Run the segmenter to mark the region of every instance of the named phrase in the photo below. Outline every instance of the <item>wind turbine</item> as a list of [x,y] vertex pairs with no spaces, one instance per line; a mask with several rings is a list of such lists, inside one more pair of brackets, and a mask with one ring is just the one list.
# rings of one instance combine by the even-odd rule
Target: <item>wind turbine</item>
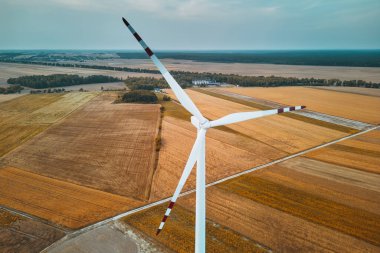
[[196,213],[195,236],[195,253],[205,252],[206,247],[205,242],[206,208],[205,183],[205,147],[206,131],[210,128],[235,123],[270,115],[303,109],[305,106],[288,107],[270,110],[235,113],[225,116],[216,120],[210,121],[203,116],[193,102],[151,50],[125,18],[121,19],[140,44],[156,66],[167,82],[177,98],[184,108],[192,114],[191,123],[197,128],[197,136],[177,187],[156,234],[157,235],[161,232],[170,213],[193,167],[197,162],[196,181]]

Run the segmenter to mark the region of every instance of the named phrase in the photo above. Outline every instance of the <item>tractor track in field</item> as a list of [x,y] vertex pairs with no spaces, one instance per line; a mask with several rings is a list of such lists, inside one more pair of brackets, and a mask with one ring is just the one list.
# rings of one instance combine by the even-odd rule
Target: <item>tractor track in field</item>
[[[372,127],[354,134],[349,135],[308,149],[302,151],[273,161],[232,175],[218,180],[210,183],[206,184],[206,188],[226,181],[254,171],[262,169],[275,164],[280,163],[285,161],[305,154],[310,152],[333,144],[355,137],[377,129],[380,127],[379,125]],[[124,217],[146,209],[162,204],[166,202],[170,201],[171,197],[170,197],[154,202],[148,204],[125,212],[101,221],[80,229],[74,231],[68,234],[62,238],[41,251],[43,253],[49,252],[49,250],[64,242],[90,231],[101,226],[108,224],[117,220]],[[195,188],[182,193],[180,197],[188,195],[195,192]],[[17,213],[14,209],[11,211]]]

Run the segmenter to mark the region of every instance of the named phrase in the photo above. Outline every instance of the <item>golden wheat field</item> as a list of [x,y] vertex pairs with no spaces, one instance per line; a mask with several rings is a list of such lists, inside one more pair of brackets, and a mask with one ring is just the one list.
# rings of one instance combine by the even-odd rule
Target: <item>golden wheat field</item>
[[380,124],[380,118],[379,110],[380,106],[380,99],[379,97],[348,93],[302,87],[287,87],[265,88],[259,88],[225,88],[225,90],[232,92],[257,98],[264,99],[288,105],[306,105],[308,109],[319,112],[331,115],[360,121],[373,124]]
[[[330,129],[314,124],[300,120],[284,117],[278,115],[274,115],[240,123],[226,126],[236,131],[273,147],[287,153],[294,153],[347,135],[347,133],[332,129]],[[253,111],[257,110],[256,108],[212,96],[191,90],[186,91],[206,117],[210,119],[216,119],[230,113],[248,111]]]
[[5,206],[36,216],[63,227],[75,229],[91,224],[95,222],[120,213],[140,205],[143,203],[133,199],[120,196],[62,181],[28,172],[21,169],[9,167],[0,168],[0,201],[1,205]]
[[[207,215],[209,222],[213,222],[232,230],[267,249],[283,252],[378,252],[380,248],[379,226],[380,214],[380,201],[379,197],[380,187],[380,177],[376,174],[359,169],[354,169],[304,157],[297,157],[249,174],[207,188]],[[159,223],[166,206],[157,207],[128,218],[125,221],[153,239],[173,250],[173,240],[178,241],[186,240],[192,233],[187,232],[189,219],[194,216],[195,193],[178,199],[178,206],[174,208],[165,228],[158,237],[153,236],[156,227]],[[370,143],[379,143],[372,135],[377,135],[376,130],[356,137],[352,141],[366,140]],[[207,238],[207,242],[213,243],[212,238]],[[190,213],[183,213],[183,208],[187,209]],[[209,234],[212,235],[212,230],[208,227]],[[363,155],[361,160],[365,160],[367,156]],[[178,231],[180,225],[184,232]]]
[[[156,147],[155,140],[157,136],[160,122],[160,105],[114,104],[115,96],[107,94],[102,94],[88,103],[61,122],[50,128],[21,147],[4,157],[3,162],[8,165],[46,176],[105,191],[138,199],[148,199],[150,187],[156,160]],[[52,108],[48,105],[35,112],[36,115],[50,115]],[[44,120],[51,120],[45,116]],[[41,122],[37,117],[36,121]]]
[[355,169],[373,173],[380,174],[380,130],[375,130],[353,139],[346,140],[343,142],[332,145],[320,150],[317,150],[307,154],[307,157],[335,164],[344,166]]
[[49,94],[27,95],[19,97],[0,103],[0,157],[31,138],[46,129],[52,124],[56,122],[72,112],[82,105],[96,96],[96,93],[69,93],[65,94]]
[[[286,153],[249,137],[217,129],[210,129],[208,133],[206,142],[207,148],[207,182],[212,182],[228,176],[267,162],[277,159],[286,155]],[[169,116],[164,118],[162,128],[162,141],[158,166],[154,176],[151,194],[151,200],[156,200],[172,195],[186,162],[196,136],[195,129],[191,123]],[[191,175],[184,189],[192,189],[195,185],[195,169]]]
[[[166,205],[160,205],[129,216],[123,219],[123,222],[137,229],[145,235],[155,238],[155,240],[171,251],[183,253],[194,252],[194,227],[195,217],[194,213],[180,206],[176,207],[176,212],[170,217],[171,221],[165,228],[164,232],[158,236],[155,235],[155,232],[164,212],[166,208]],[[206,223],[207,231],[206,239],[208,243],[206,245],[206,251],[218,253],[219,252],[255,252],[260,253],[269,252],[267,249],[246,237],[224,226],[209,220]]]

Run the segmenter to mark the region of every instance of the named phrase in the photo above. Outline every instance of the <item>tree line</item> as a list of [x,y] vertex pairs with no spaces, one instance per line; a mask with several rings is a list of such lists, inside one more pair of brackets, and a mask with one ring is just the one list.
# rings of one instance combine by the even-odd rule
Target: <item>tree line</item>
[[108,76],[100,75],[95,75],[84,77],[78,75],[60,74],[54,74],[52,75],[39,75],[23,76],[16,78],[11,78],[7,80],[8,84],[16,84],[32,88],[39,89],[61,87],[66,86],[70,86],[84,84],[101,83],[114,82],[118,82],[122,80],[118,78]]
[[12,86],[4,87],[0,87],[0,94],[5,94],[20,93],[24,88],[19,85],[10,85]]
[[[210,80],[214,80],[222,84],[229,84],[238,85],[244,87],[266,87],[289,86],[342,86],[357,87],[376,88],[380,88],[380,84],[376,83],[368,82],[361,80],[342,81],[338,79],[328,79],[306,78],[283,77],[273,76],[243,76],[231,74],[200,73],[188,72],[182,72],[174,71],[173,74],[175,78],[183,88],[192,87],[192,80],[197,80],[201,79]],[[133,77],[125,80],[126,86],[132,90],[152,90],[155,88],[168,88],[166,81],[162,78],[159,79],[146,77]]]

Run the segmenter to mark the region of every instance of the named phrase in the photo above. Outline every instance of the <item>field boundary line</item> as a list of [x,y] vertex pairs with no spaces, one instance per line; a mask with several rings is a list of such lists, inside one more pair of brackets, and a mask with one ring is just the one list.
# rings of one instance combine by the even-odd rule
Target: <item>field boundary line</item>
[[[379,125],[374,126],[374,127],[334,140],[296,153],[276,160],[262,165],[257,166],[252,168],[232,175],[215,181],[210,183],[206,184],[206,188],[226,181],[249,173],[262,169],[275,164],[280,163],[285,161],[305,154],[342,141],[358,136],[377,129],[380,127]],[[68,234],[62,238],[41,251],[41,253],[46,253],[57,245],[82,234],[119,219],[138,212],[164,203],[170,201],[171,197],[169,197],[160,200],[125,212],[88,226],[77,230],[73,232]],[[179,197],[185,196],[195,192],[195,188],[187,191],[180,194]]]

